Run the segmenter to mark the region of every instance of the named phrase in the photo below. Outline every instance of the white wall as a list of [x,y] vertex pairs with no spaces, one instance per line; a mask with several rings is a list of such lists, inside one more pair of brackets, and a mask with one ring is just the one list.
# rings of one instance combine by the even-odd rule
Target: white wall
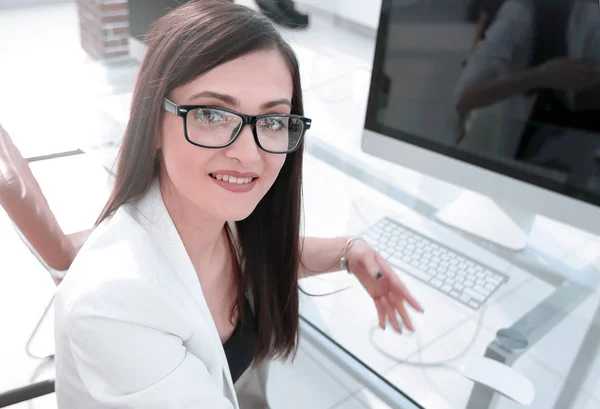
[[297,4],[306,5],[318,9],[372,29],[376,29],[378,25],[379,17],[381,6],[381,0],[296,0]]
[[0,9],[6,9],[22,7],[42,6],[55,4],[66,3],[74,3],[76,0],[0,0]]

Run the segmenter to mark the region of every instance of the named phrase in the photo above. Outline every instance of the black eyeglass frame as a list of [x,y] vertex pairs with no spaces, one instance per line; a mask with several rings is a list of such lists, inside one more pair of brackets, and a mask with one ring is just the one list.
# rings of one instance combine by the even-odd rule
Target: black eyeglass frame
[[[311,126],[312,120],[301,115],[289,114],[268,114],[253,116],[247,115],[230,109],[217,106],[205,105],[179,105],[164,97],[163,104],[163,109],[168,112],[176,115],[182,118],[184,126],[184,135],[187,141],[193,145],[204,148],[211,149],[221,149],[229,146],[234,143],[240,134],[243,128],[247,125],[251,126],[254,138],[257,145],[260,149],[268,153],[277,154],[287,154],[296,151],[300,146],[306,132]],[[203,145],[193,141],[189,138],[187,126],[187,114],[194,109],[212,109],[219,110],[230,113],[239,117],[243,120],[236,134],[232,136],[230,141],[224,145],[216,146],[211,146]],[[264,118],[274,118],[279,118],[283,117],[290,118],[294,118],[300,120],[303,124],[303,131],[294,147],[285,151],[272,151],[264,148],[260,143],[256,128],[257,121]]]

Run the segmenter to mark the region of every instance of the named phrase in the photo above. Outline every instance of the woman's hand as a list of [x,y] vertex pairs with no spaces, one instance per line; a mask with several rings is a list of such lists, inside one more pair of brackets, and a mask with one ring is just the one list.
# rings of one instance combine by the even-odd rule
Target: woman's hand
[[600,71],[592,67],[580,60],[568,58],[557,58],[541,64],[537,68],[540,85],[545,88],[568,91],[578,91],[596,85],[600,84]]
[[422,313],[423,309],[410,293],[385,260],[363,240],[356,240],[350,245],[346,255],[348,270],[355,275],[374,300],[378,313],[380,327],[385,328],[386,319],[390,321],[395,331],[402,332],[396,313],[399,314],[405,327],[412,331],[414,329],[406,308],[406,303],[415,310]]

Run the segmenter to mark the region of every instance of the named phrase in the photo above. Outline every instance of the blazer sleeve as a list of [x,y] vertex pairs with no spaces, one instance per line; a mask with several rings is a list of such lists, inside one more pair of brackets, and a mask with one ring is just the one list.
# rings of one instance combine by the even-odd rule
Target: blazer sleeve
[[533,19],[532,10],[522,1],[510,0],[503,3],[495,19],[486,31],[485,39],[479,42],[468,59],[465,67],[454,90],[454,102],[457,103],[463,91],[471,85],[500,78],[508,73],[515,57],[515,51],[520,47],[533,46]]
[[186,322],[181,305],[157,285],[137,280],[120,280],[103,284],[77,298],[70,306],[67,316],[67,331],[75,364],[82,380],[94,399],[109,407],[117,409],[150,409],[154,408],[185,409],[190,408],[233,409],[232,403],[224,396],[222,388],[209,373],[205,364],[197,357],[186,351],[183,341],[191,335],[192,327]]

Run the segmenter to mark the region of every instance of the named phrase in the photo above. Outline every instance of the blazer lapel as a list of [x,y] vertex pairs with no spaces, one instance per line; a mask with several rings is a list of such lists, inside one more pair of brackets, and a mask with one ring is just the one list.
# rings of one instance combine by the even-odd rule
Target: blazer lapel
[[164,252],[186,288],[190,293],[207,324],[212,331],[212,341],[217,343],[223,372],[224,384],[233,400],[234,407],[239,407],[226,356],[215,324],[203,293],[200,281],[182,241],[163,201],[158,179],[156,179],[147,195],[137,204],[138,211],[142,217],[140,222],[149,233],[154,241]]

